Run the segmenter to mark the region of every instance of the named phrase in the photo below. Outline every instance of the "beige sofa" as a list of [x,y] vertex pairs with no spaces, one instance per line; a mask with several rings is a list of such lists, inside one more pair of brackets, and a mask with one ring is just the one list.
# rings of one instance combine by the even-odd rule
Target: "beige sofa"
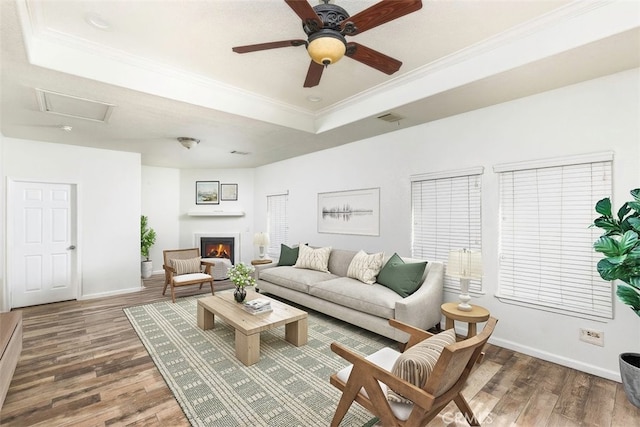
[[[328,272],[319,271],[291,266],[282,266],[277,263],[258,266],[256,287],[262,292],[277,296],[350,323],[400,342],[405,342],[409,339],[407,334],[389,326],[388,319],[393,318],[426,330],[438,324],[441,319],[440,307],[443,301],[443,287],[444,267],[441,262],[427,262],[419,287],[415,292],[408,296],[404,297],[388,287],[378,283],[368,284],[346,276],[349,266],[357,251],[331,249],[328,261]],[[401,258],[407,264],[425,261],[409,258]],[[384,254],[383,267],[387,263],[393,254]]]

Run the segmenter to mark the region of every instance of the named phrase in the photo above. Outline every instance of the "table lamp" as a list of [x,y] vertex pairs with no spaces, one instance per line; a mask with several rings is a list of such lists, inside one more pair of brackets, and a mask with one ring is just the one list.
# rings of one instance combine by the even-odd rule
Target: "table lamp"
[[469,294],[469,283],[471,279],[480,279],[482,276],[482,263],[481,252],[464,249],[450,251],[447,264],[446,274],[451,277],[456,277],[460,279],[460,286],[461,290],[459,295],[460,303],[457,308],[462,311],[471,311],[472,307],[469,303],[471,297]]
[[265,250],[269,243],[269,237],[268,233],[264,232],[259,232],[254,234],[254,245],[257,245],[259,249],[259,256],[261,259],[265,257],[266,251],[267,250]]

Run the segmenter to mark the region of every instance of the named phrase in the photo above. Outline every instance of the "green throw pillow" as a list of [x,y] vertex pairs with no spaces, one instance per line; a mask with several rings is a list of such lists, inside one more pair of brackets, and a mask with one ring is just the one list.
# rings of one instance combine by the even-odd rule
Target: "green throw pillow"
[[403,297],[407,297],[416,291],[420,286],[422,276],[426,267],[427,262],[410,263],[406,263],[395,253],[384,266],[381,270],[377,277],[377,283],[385,286],[391,289]]
[[278,263],[279,266],[291,266],[295,265],[297,260],[299,251],[299,247],[291,248],[281,243],[281,248],[280,255]]

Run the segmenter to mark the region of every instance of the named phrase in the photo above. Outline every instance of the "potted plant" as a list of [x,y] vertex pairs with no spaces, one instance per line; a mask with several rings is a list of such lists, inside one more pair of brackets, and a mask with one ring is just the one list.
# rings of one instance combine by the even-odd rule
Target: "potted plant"
[[[604,233],[594,244],[594,249],[605,256],[596,264],[599,275],[605,280],[609,281],[618,280],[616,294],[620,300],[640,316],[640,240],[638,234],[640,230],[640,187],[629,192],[634,200],[625,202],[614,217],[612,209],[610,198],[606,198],[597,202],[595,209],[601,216],[594,220],[593,226],[603,229]],[[630,402],[640,408],[640,353],[622,353],[619,357],[620,369],[624,390]]]
[[232,267],[228,271],[229,279],[233,282],[236,288],[234,292],[234,297],[237,302],[243,302],[246,297],[246,292],[245,287],[255,285],[255,279],[254,275],[255,269],[253,266],[245,264],[241,262]]
[[145,258],[142,262],[141,267],[141,273],[143,280],[151,277],[153,269],[152,262],[149,258],[149,251],[151,247],[155,244],[156,238],[156,232],[152,229],[148,227],[148,218],[142,214],[141,219],[141,255]]

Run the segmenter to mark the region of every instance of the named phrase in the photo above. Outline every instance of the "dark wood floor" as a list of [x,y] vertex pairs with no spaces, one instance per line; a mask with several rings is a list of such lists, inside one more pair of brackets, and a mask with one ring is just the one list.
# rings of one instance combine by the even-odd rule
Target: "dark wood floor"
[[[23,351],[0,415],[0,426],[42,425],[47,426],[144,425],[185,426],[189,425],[176,401],[122,311],[123,307],[148,303],[169,298],[161,296],[162,276],[155,276],[145,282],[145,289],[139,292],[101,299],[57,303],[23,309],[24,328]],[[640,426],[640,410],[628,403],[620,384],[497,347],[488,345],[483,363],[475,370],[465,391],[473,409],[485,425],[498,426]],[[453,407],[448,407],[430,425],[462,426],[467,425]],[[179,296],[200,292],[195,286],[178,290]],[[228,282],[216,282],[218,287],[228,286]]]

